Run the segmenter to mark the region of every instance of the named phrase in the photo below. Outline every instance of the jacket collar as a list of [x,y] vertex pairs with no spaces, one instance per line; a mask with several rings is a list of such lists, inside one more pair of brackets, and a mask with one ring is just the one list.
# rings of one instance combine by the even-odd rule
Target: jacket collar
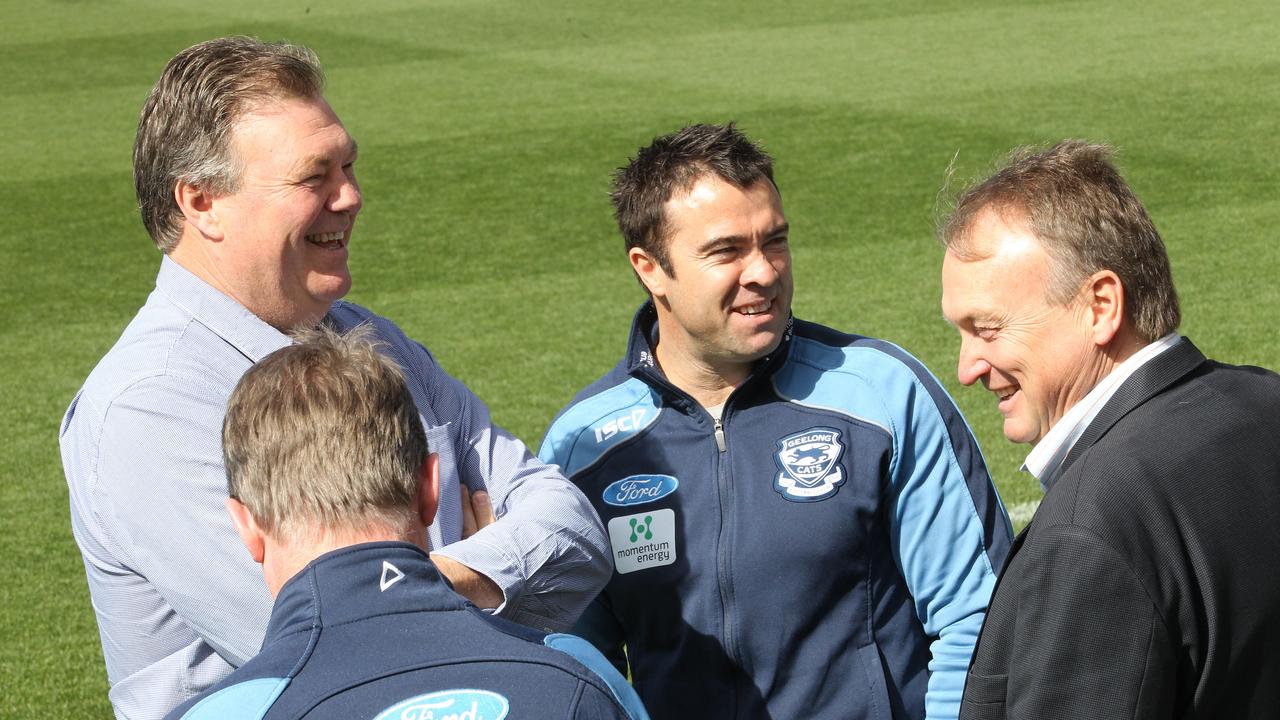
[[[628,374],[645,380],[656,381],[681,393],[666,378],[657,364],[654,348],[658,340],[658,325],[656,308],[651,298],[640,307],[633,318],[625,361]],[[757,363],[744,385],[749,384],[758,378],[770,376],[781,367],[789,353],[796,319],[792,315],[788,320],[781,342],[775,350]]]
[[1120,386],[1079,438],[1063,462],[1062,469],[1063,474],[1085,452],[1096,443],[1123,417],[1188,374],[1207,360],[1188,338],[1183,337],[1177,344],[1160,354],[1138,369]]
[[420,548],[404,542],[376,542],[356,545],[329,552],[312,561],[285,584],[274,603],[264,645],[292,632],[317,630],[324,627],[378,615],[406,612],[438,610],[461,610],[468,606],[467,601],[453,591]]

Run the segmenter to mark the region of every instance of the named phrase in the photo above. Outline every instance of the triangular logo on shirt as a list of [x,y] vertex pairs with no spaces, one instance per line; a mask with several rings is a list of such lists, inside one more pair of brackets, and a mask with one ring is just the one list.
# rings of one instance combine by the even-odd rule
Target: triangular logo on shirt
[[382,571],[380,581],[380,591],[384,592],[393,585],[405,577],[404,573],[389,562],[384,560],[382,567]]

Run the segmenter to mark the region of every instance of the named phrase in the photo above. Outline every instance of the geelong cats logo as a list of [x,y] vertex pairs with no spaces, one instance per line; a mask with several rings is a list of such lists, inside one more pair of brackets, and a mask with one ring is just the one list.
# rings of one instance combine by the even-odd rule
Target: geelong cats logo
[[839,462],[844,450],[840,431],[830,427],[815,427],[778,440],[775,461],[780,471],[775,478],[774,489],[787,499],[798,502],[809,502],[822,500],[835,494],[846,478]]

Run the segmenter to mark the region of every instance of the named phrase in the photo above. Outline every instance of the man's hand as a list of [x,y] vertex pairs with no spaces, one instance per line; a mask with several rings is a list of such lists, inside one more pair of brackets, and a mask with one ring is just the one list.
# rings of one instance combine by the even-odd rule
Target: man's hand
[[[505,600],[501,589],[488,577],[450,558],[431,552],[431,558],[440,573],[448,579],[455,591],[465,597],[478,607],[486,609],[495,609]],[[463,517],[462,539],[468,538],[496,520],[487,493],[481,490],[471,493],[465,484],[459,484]]]
[[459,483],[463,519],[463,526],[461,535],[463,539],[469,538],[481,529],[495,521],[495,517],[490,502],[488,493],[483,490],[477,490],[473,495],[465,484]]

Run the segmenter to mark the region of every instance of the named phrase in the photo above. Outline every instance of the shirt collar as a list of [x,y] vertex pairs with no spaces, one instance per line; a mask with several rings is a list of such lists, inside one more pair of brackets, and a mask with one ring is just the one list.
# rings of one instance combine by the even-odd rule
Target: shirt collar
[[291,343],[289,337],[261,319],[235,300],[215,288],[166,255],[162,260],[156,283],[157,290],[243,354],[254,364],[268,354]]
[[1063,462],[1078,439],[1127,378],[1141,367],[1172,346],[1181,338],[1175,333],[1171,333],[1142,348],[1127,359],[1101,380],[1085,397],[1069,409],[1063,417],[1029,453],[1021,469],[1033,475],[1040,483],[1046,493],[1057,480],[1061,472]]

